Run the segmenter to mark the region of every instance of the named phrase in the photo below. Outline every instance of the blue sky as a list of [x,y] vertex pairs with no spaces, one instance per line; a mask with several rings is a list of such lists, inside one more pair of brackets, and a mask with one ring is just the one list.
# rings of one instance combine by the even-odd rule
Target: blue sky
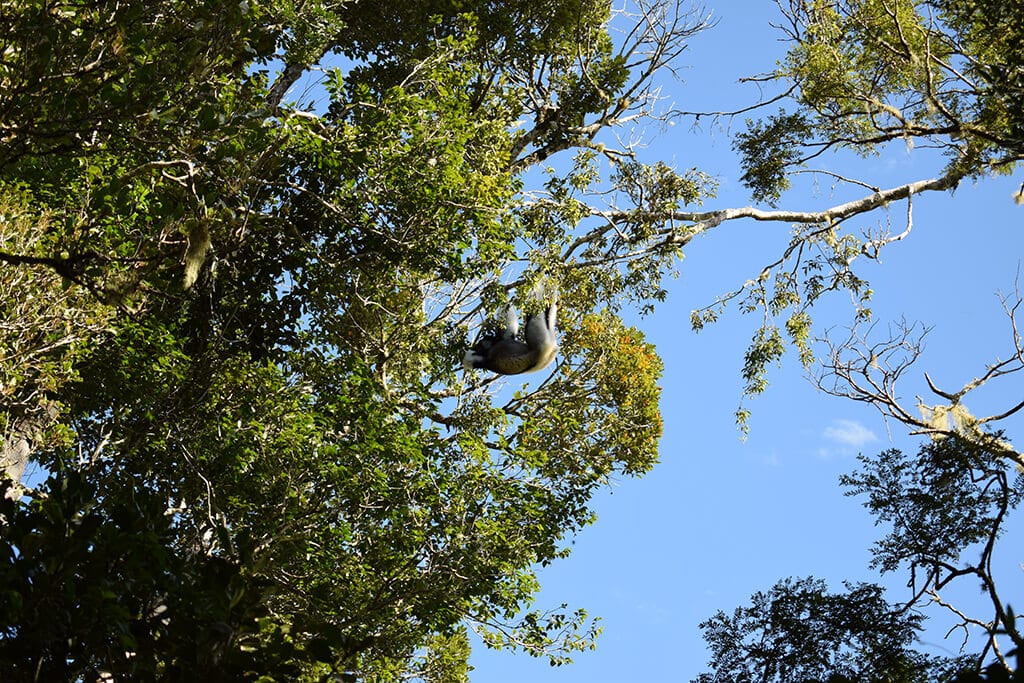
[[[600,519],[576,538],[571,557],[540,571],[543,589],[536,607],[579,606],[602,618],[603,632],[596,651],[577,654],[575,664],[557,668],[526,656],[491,651],[474,643],[472,681],[497,682],[688,681],[703,670],[708,657],[697,624],[720,609],[730,611],[785,576],[817,576],[839,591],[843,580],[884,582],[894,600],[904,595],[902,575],[880,577],[868,568],[870,545],[882,534],[858,499],[844,497],[836,479],[856,466],[856,455],[896,447],[915,452],[920,442],[897,423],[886,424],[872,408],[819,393],[792,356],[773,372],[768,393],[746,404],[752,411],[750,438],[741,441],[732,417],[741,397],[742,356],[759,319],[733,311],[697,335],[689,329],[689,313],[758,274],[788,239],[788,224],[726,223],[689,246],[668,301],[651,316],[634,321],[657,346],[665,362],[663,405],[666,426],[659,467],[642,479],[622,479],[594,502]],[[912,405],[916,394],[925,395],[924,370],[942,387],[955,390],[984,371],[986,364],[1010,354],[1012,338],[996,292],[1011,294],[1024,250],[1024,208],[1013,203],[1011,195],[1024,179],[1020,176],[965,183],[953,193],[916,197],[913,233],[862,270],[875,289],[872,309],[881,329],[902,317],[931,326],[924,355],[909,373],[901,395]],[[708,3],[719,24],[695,38],[681,58],[683,82],[666,82],[666,94],[685,110],[718,110],[753,102],[757,90],[737,83],[737,78],[770,70],[784,48],[767,22],[778,19],[775,2],[760,0],[741,3]],[[740,175],[727,130],[681,122],[657,136],[647,154],[683,168],[696,166],[721,180],[721,195],[706,208],[741,206],[751,201],[736,181]],[[835,162],[884,188],[935,175],[941,167],[926,154],[898,146],[873,159]],[[1011,603],[1024,606],[1021,560],[1020,525],[1012,517],[997,571]],[[975,414],[1000,411],[1018,402],[1024,392],[1020,378],[1011,377],[973,394],[967,404]],[[835,194],[829,186],[807,185],[785,195],[779,208],[807,210],[833,205],[856,195]],[[816,320],[823,326],[847,324],[853,308],[842,294],[818,306]],[[927,645],[951,654],[961,646],[959,637],[943,638],[950,624],[940,613],[925,637]],[[906,205],[862,218],[863,227],[904,224]],[[1020,418],[1003,423],[1011,439],[1022,430]],[[977,598],[973,584],[957,596],[968,604]]]

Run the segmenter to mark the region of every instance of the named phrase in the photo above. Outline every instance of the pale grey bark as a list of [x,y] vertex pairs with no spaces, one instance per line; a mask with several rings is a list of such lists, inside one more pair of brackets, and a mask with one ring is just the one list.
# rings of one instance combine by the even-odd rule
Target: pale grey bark
[[55,406],[51,405],[39,414],[22,418],[12,423],[7,433],[2,435],[0,442],[0,471],[16,484],[6,492],[8,498],[18,498],[24,488],[20,484],[33,450],[33,441],[38,433],[55,422],[58,414]]

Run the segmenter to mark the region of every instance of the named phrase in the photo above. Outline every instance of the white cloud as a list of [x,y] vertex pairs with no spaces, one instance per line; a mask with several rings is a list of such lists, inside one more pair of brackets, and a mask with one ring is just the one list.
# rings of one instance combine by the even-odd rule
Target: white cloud
[[877,441],[878,437],[869,429],[855,420],[839,419],[832,421],[832,425],[825,428],[822,435],[827,439],[850,447],[859,448],[868,443]]

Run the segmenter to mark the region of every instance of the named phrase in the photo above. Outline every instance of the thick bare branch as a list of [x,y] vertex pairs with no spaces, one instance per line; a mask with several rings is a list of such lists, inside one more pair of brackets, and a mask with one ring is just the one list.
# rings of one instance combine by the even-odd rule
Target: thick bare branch
[[881,190],[861,198],[819,211],[764,210],[751,207],[733,208],[709,212],[672,212],[670,219],[676,221],[692,221],[688,235],[673,236],[673,242],[685,243],[698,233],[717,226],[726,221],[747,218],[759,221],[798,223],[823,223],[838,222],[855,215],[866,213],[894,201],[908,198],[915,194],[931,191],[941,191],[950,189],[956,186],[960,179],[948,175],[940,177],[913,182],[885,190]]

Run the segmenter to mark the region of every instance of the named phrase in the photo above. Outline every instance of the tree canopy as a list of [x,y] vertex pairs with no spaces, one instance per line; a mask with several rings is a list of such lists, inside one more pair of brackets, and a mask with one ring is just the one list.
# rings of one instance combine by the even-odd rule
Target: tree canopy
[[[792,51],[763,81],[780,86],[779,112],[751,122],[736,142],[755,202],[779,203],[792,175],[834,147],[868,153],[893,140],[936,145],[949,159],[935,176],[887,189],[848,179],[865,196],[822,211],[701,207],[714,198],[715,180],[698,169],[680,171],[638,155],[634,131],[645,121],[683,116],[660,101],[657,87],[710,17],[679,0],[524,2],[245,0],[240,2],[15,0],[0,11],[0,456],[11,480],[2,505],[1,640],[4,680],[83,680],[106,674],[146,679],[466,680],[469,627],[489,643],[561,662],[593,644],[598,626],[582,609],[535,607],[536,568],[566,555],[570,536],[594,520],[590,498],[614,477],[646,474],[658,460],[660,359],[641,331],[622,322],[626,306],[649,314],[665,296],[663,282],[693,238],[744,217],[793,224],[791,245],[737,291],[693,314],[695,329],[713,322],[733,299],[743,312],[764,311],[743,367],[747,393],[764,390],[767,370],[791,345],[811,364],[812,306],[821,295],[843,288],[858,296],[857,316],[868,316],[869,287],[853,268],[904,234],[856,235],[846,219],[990,172],[1010,173],[1021,159],[1022,11],[999,2],[791,2],[784,8]],[[556,366],[522,383],[459,370],[459,357],[506,305],[528,310],[554,295],[559,299],[560,350]],[[830,357],[834,392],[855,395],[862,389],[844,358],[849,344]],[[972,418],[975,432],[925,421],[930,432],[986,444],[985,418]],[[870,384],[861,399],[897,412],[892,396]],[[1003,463],[1023,460],[1009,445],[996,452]]]
[[[616,314],[623,291],[641,286],[611,266],[572,270],[558,259],[579,220],[522,200],[522,174],[549,154],[574,146],[630,109],[628,94],[650,79],[611,48],[606,3],[521,3],[514,9],[456,3],[236,3],[14,3],[0,15],[4,44],[0,84],[5,144],[0,155],[4,329],[2,374],[5,466],[17,480],[30,454],[45,478],[6,502],[3,569],[5,678],[77,679],[101,672],[147,678],[315,678],[331,674],[386,681],[411,675],[457,681],[465,666],[466,620],[493,642],[560,660],[591,643],[595,627],[582,610],[531,610],[535,566],[564,555],[563,540],[591,520],[588,498],[615,473],[642,474],[655,463],[661,424],[657,403],[661,363],[639,331],[624,326]],[[524,304],[534,283],[561,300],[563,334],[559,368],[515,394],[455,369],[475,327],[507,301]],[[292,85],[310,71],[322,72],[326,102],[293,100]],[[637,42],[670,45],[690,30],[681,24],[663,34],[637,34]]]

